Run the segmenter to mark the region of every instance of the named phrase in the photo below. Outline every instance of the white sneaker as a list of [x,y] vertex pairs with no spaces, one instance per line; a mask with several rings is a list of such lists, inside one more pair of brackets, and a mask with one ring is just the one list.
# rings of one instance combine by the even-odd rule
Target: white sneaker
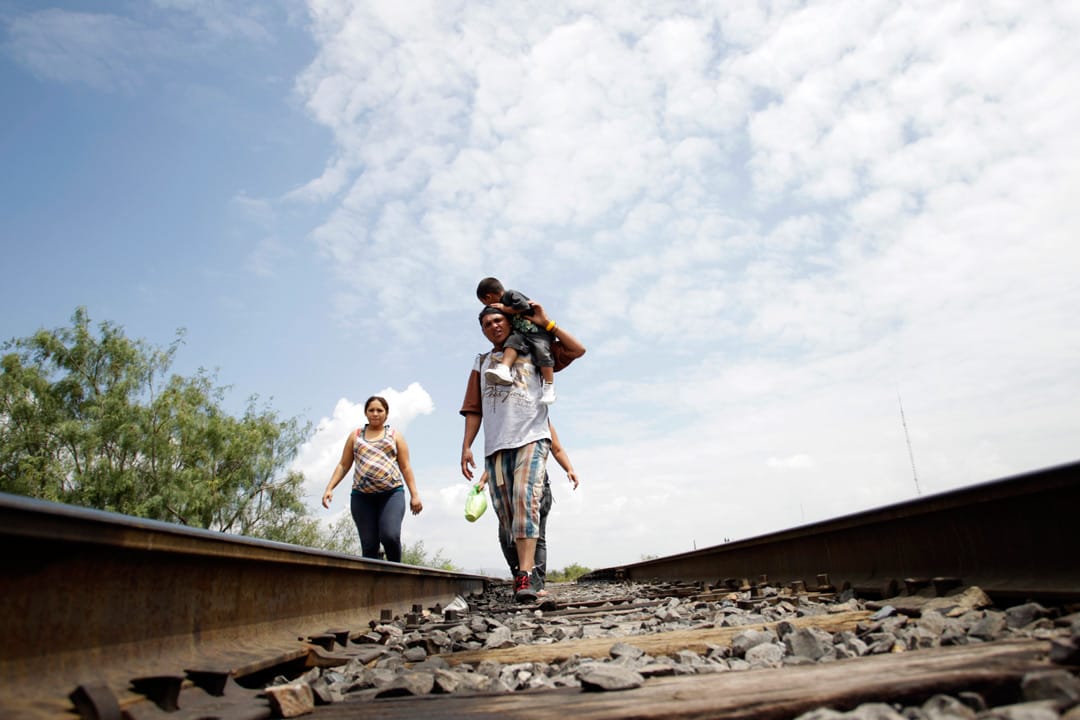
[[511,385],[513,382],[509,368],[503,364],[499,364],[494,367],[485,370],[485,378],[489,384],[506,385]]
[[542,393],[540,402],[546,405],[550,405],[556,401],[556,395],[554,383],[542,383]]

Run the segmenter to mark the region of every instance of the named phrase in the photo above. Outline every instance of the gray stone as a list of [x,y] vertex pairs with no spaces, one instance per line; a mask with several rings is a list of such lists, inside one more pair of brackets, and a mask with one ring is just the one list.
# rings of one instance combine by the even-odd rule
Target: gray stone
[[996,707],[979,714],[980,720],[1059,720],[1059,715],[1052,701],[1037,701]]
[[1007,626],[1004,613],[993,611],[987,611],[984,617],[973,626],[968,632],[969,637],[975,638],[988,641],[998,639],[1003,636]]
[[514,647],[518,644],[512,638],[510,629],[504,626],[494,629],[488,636],[484,643],[484,649],[497,649]]
[[752,647],[746,652],[745,659],[752,669],[780,667],[783,663],[784,655],[784,650],[778,645],[774,643],[766,643]]
[[817,708],[798,716],[795,720],[838,720],[849,716],[845,713],[828,708]]
[[839,634],[835,642],[838,649],[842,647],[846,649],[855,657],[861,657],[869,653],[869,646],[855,634],[849,631],[845,631]]
[[312,712],[315,707],[313,690],[305,681],[267,687],[265,691],[273,712],[277,717],[286,718],[295,717]]
[[848,717],[857,720],[904,720],[904,716],[902,715],[890,705],[883,703],[865,703],[860,705],[848,714]]
[[904,651],[906,647],[898,638],[890,633],[876,633],[867,637],[871,642],[868,649],[869,654],[885,654]]
[[1066,670],[1057,669],[1027,673],[1023,678],[1021,684],[1024,700],[1029,701],[1052,701],[1060,711],[1069,708],[1080,702],[1080,680]]
[[931,611],[929,612],[924,612],[917,621],[917,626],[935,635],[940,635],[949,623],[949,619],[938,611]]
[[957,698],[966,705],[977,712],[981,712],[987,708],[987,704],[983,696],[977,692],[969,691],[962,691],[957,694]]
[[910,650],[935,648],[940,645],[940,636],[920,626],[904,629],[901,637],[905,645]]
[[1053,663],[1065,665],[1076,665],[1080,664],[1080,640],[1075,637],[1062,640],[1057,638],[1051,642],[1050,658]]
[[612,658],[622,658],[637,659],[642,657],[646,653],[641,649],[624,642],[618,642],[610,648],[609,653]]
[[414,663],[423,661],[428,656],[426,649],[423,647],[415,646],[417,647],[410,647],[402,654],[405,661]]
[[749,630],[739,633],[732,638],[731,645],[733,654],[738,657],[743,657],[749,649],[757,645],[773,642],[777,640],[775,633],[769,630]]
[[344,698],[344,690],[341,683],[330,684],[325,678],[319,678],[308,682],[313,694],[315,703],[319,705],[324,705],[339,702]]
[[456,625],[446,631],[447,636],[453,641],[458,642],[462,642],[471,639],[474,633],[470,627],[465,625]]
[[811,627],[802,627],[784,637],[784,646],[791,655],[801,656],[816,660],[826,655],[833,646],[832,634],[817,628]]
[[675,674],[675,668],[672,664],[656,662],[651,662],[647,664],[636,668],[634,670],[644,677],[667,677]]
[[785,620],[779,622],[776,627],[775,630],[779,639],[784,639],[789,634],[795,630],[795,626],[790,622]]
[[391,682],[379,690],[375,697],[380,698],[409,696],[423,696],[431,693],[434,688],[435,681],[433,672],[405,672],[395,676]]
[[577,678],[585,691],[609,691],[630,689],[640,687],[644,681],[642,675],[632,670],[607,664],[594,664],[583,667],[577,674]]
[[676,664],[689,665],[700,665],[704,664],[704,659],[697,653],[693,651],[684,649],[678,651],[672,656]]
[[933,696],[921,705],[921,709],[929,720],[973,720],[976,716],[976,712],[956,698],[946,695],[939,694]]
[[1049,614],[1047,609],[1038,603],[1032,602],[1011,607],[1005,610],[1005,614],[1008,627],[1012,629],[1019,629],[1027,626],[1041,618],[1045,618]]
[[870,621],[878,621],[896,615],[897,609],[892,605],[885,605],[877,610],[874,614],[870,616]]

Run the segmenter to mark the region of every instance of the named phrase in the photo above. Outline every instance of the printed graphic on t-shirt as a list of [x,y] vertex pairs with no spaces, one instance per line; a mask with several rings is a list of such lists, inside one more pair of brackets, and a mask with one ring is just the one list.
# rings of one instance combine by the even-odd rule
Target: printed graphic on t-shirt
[[[496,406],[509,403],[518,407],[529,408],[532,403],[528,395],[529,380],[535,372],[535,367],[531,361],[519,357],[510,368],[511,377],[513,381],[511,385],[499,385],[492,383],[484,383],[482,397],[494,410],[498,410]],[[495,368],[501,362],[501,352],[497,356],[493,353],[487,357],[482,369]]]

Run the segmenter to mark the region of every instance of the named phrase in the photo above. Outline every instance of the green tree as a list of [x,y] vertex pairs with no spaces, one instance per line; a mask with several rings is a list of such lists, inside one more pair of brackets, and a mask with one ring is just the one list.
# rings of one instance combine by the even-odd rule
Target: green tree
[[126,337],[122,328],[108,322],[99,323],[96,334],[85,308],[78,308],[69,326],[6,342],[0,368],[0,491],[256,537],[317,546],[320,537],[318,526],[302,502],[302,476],[286,469],[310,430],[294,419],[282,420],[252,397],[240,418],[222,410],[225,388],[217,387],[212,376],[203,369],[190,378],[168,373],[176,352],[183,340],[183,332],[164,350]]
[[[361,548],[355,524],[350,515],[344,514],[311,545],[317,547],[332,551],[361,556]],[[453,562],[442,556],[442,549],[438,551],[430,558],[421,539],[412,544],[402,541],[402,563],[417,566],[456,571],[461,571]]]
[[411,545],[403,542],[402,551],[402,563],[412,565],[452,571],[461,571],[451,560],[442,556],[441,547],[433,556],[429,556],[425,549],[423,540],[419,540]]
[[591,571],[591,569],[574,563],[561,570],[558,570],[548,573],[546,579],[552,582],[572,582]]

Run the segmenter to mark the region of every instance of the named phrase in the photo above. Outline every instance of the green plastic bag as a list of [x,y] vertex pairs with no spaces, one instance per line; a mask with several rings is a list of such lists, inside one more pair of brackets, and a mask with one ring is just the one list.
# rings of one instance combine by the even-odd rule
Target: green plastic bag
[[479,486],[474,484],[468,494],[465,505],[465,518],[470,522],[474,522],[483,515],[487,508],[487,502],[486,493]]

